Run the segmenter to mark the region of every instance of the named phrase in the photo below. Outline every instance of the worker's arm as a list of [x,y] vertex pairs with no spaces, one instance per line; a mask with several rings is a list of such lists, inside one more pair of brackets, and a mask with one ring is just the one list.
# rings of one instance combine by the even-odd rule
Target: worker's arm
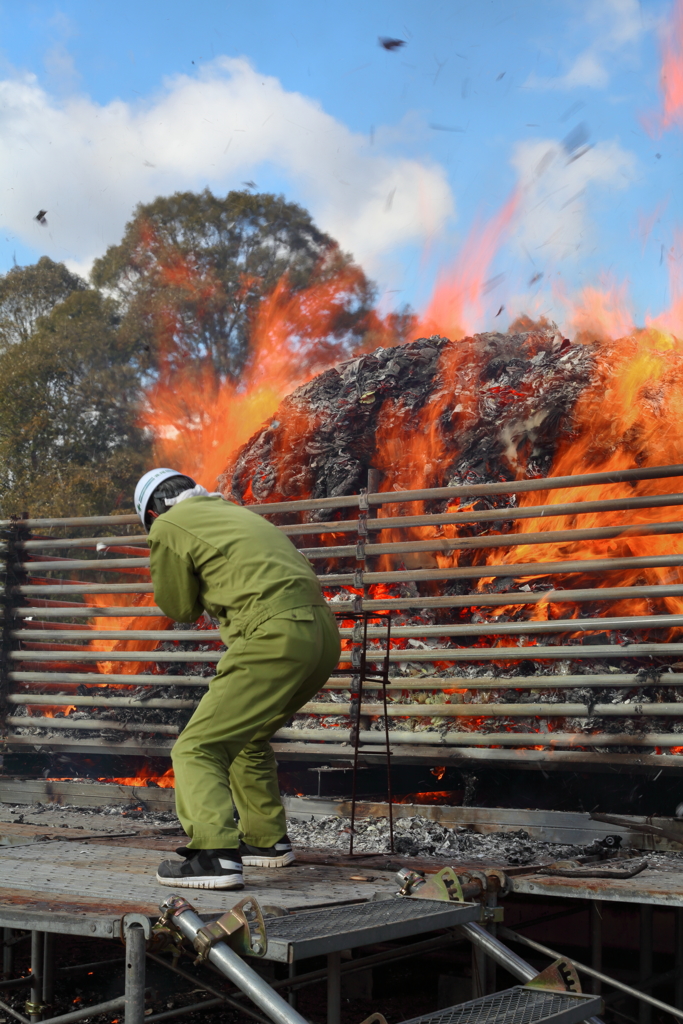
[[156,603],[168,617],[180,622],[194,622],[201,616],[204,610],[199,601],[199,583],[190,556],[181,551],[173,536],[165,536],[169,531],[156,528],[150,534],[150,567]]

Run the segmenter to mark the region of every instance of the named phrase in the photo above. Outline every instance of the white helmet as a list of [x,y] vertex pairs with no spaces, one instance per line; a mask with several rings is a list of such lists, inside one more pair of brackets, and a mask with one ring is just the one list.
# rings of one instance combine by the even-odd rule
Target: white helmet
[[135,507],[144,527],[146,513],[153,493],[157,486],[165,480],[171,477],[185,475],[176,470],[167,468],[157,468],[147,472],[141,477],[136,486],[134,496],[134,503]]

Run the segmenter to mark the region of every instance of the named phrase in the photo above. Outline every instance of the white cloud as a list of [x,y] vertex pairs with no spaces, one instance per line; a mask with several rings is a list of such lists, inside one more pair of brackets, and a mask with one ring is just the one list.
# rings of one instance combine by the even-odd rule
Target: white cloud
[[609,83],[609,73],[605,65],[605,58],[623,48],[638,42],[644,33],[654,26],[654,17],[643,13],[639,0],[593,0],[585,6],[583,32],[587,28],[594,33],[594,40],[574,60],[564,74],[550,77],[542,77],[532,73],[525,82],[526,87],[550,90],[568,90],[579,87],[603,88]]
[[613,190],[627,187],[633,179],[635,161],[633,155],[613,141],[602,142],[569,155],[563,145],[555,140],[518,143],[511,160],[518,174],[521,202],[517,219],[516,242],[522,252],[526,251],[534,261],[546,266],[577,255],[581,248],[593,245],[591,224],[587,214],[587,203],[591,190],[596,186],[608,187]]
[[[178,190],[210,187],[219,193],[237,187],[266,168],[289,183],[288,195],[308,206],[317,222],[372,272],[399,246],[435,235],[453,213],[454,203],[444,169],[428,162],[390,155],[327,114],[315,100],[283,89],[278,79],[260,74],[244,59],[220,58],[203,68],[196,78],[180,75],[167,81],[157,97],[136,106],[117,100],[102,106],[81,95],[57,101],[39,86],[34,76],[0,81],[0,215],[4,227],[15,233],[25,244],[83,269],[110,244],[118,241],[136,203]],[[33,221],[40,208],[47,210],[47,228]]]

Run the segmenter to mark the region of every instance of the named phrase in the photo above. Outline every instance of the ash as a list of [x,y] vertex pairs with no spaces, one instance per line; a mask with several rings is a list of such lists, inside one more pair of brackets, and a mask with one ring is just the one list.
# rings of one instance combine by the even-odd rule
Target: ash
[[[516,831],[479,834],[464,828],[451,828],[418,816],[398,818],[394,823],[394,848],[396,853],[408,856],[471,860],[508,865],[526,865],[579,856],[588,852],[595,853],[597,848],[530,840],[528,833],[521,829]],[[295,847],[324,850],[342,853],[348,852],[350,835],[350,819],[332,816],[303,821],[290,818],[288,822],[288,834]],[[389,827],[387,819],[358,819],[355,824],[354,853],[390,853]]]

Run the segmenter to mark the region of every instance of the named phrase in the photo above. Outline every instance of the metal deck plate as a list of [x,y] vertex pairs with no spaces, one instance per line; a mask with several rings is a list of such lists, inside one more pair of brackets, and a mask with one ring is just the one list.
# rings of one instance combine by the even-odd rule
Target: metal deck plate
[[438,929],[457,926],[479,919],[480,909],[479,904],[458,904],[428,899],[395,898],[343,907],[339,906],[282,917],[268,918],[266,924],[268,943],[266,959],[289,962],[311,956],[424,933]]
[[516,987],[413,1019],[404,1024],[546,1024],[575,1024],[601,1012],[602,1000],[596,996],[537,990]]
[[167,887],[156,883],[156,871],[161,859],[175,859],[173,854],[140,848],[120,847],[100,842],[89,845],[72,842],[49,841],[11,847],[0,847],[0,926],[35,929],[117,938],[121,917],[128,913],[139,913],[158,918],[160,902],[175,891],[183,893],[202,916],[223,913],[247,895],[253,895],[263,904],[272,904],[293,908],[371,899],[377,890],[396,891],[392,874],[374,871],[368,881],[353,880],[353,868],[299,865],[273,870],[245,868],[245,890],[230,892]]

